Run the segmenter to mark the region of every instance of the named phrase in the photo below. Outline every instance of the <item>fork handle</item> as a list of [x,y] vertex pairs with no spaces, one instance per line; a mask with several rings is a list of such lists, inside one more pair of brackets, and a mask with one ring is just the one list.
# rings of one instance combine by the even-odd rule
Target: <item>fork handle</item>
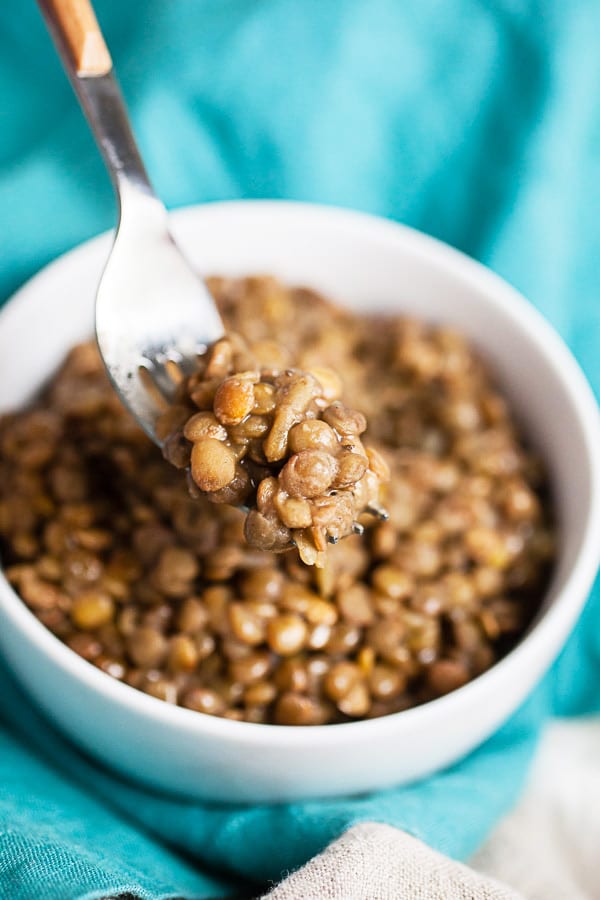
[[39,4],[55,34],[55,39],[59,38],[64,45],[64,53],[69,55],[77,77],[97,77],[107,74],[112,68],[112,61],[93,9],[88,0],[39,0]]
[[111,58],[92,6],[89,0],[37,0],[64,67],[81,105],[113,182],[119,201],[121,215],[127,190],[132,187],[156,199],[135,140],[124,101],[114,74]]

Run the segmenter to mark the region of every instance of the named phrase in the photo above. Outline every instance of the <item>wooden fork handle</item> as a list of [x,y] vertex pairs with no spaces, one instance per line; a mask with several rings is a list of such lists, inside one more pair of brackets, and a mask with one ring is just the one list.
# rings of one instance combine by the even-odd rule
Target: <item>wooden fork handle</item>
[[112,61],[92,6],[89,0],[37,0],[56,40],[62,45],[63,52],[68,55],[75,74],[80,78],[95,78],[108,74],[112,67]]
[[153,198],[155,205],[159,203],[155,196],[134,138],[125,104],[115,76],[110,55],[89,0],[37,0],[65,70],[71,82],[111,177],[119,199],[121,214],[123,210],[124,198],[131,195],[133,191]]

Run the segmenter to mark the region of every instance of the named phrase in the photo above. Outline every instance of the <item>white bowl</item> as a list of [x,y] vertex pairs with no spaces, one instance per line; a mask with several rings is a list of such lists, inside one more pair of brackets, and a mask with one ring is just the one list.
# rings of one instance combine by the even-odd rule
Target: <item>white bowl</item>
[[[191,208],[173,214],[173,229],[192,262],[204,273],[273,273],[288,281],[310,285],[353,308],[406,313],[451,324],[469,335],[491,363],[534,445],[541,449],[550,470],[560,530],[560,551],[554,575],[535,624],[519,645],[493,668],[456,692],[414,709],[369,721],[305,728],[238,723],[171,706],[115,681],[71,652],[35,619],[4,579],[0,578],[0,646],[17,676],[47,715],[79,746],[133,779],[192,798],[268,802],[356,793],[410,781],[455,761],[490,735],[522,701],[559,651],[580,612],[596,571],[600,550],[600,487],[598,455],[600,432],[596,403],[584,377],[564,344],[535,310],[501,279],[453,249],[407,228],[354,212],[281,202],[239,202]],[[21,407],[56,367],[71,344],[92,334],[94,292],[111,242],[106,234],[67,254],[29,281],[0,315],[0,359],[5,361],[0,382],[0,410]]]

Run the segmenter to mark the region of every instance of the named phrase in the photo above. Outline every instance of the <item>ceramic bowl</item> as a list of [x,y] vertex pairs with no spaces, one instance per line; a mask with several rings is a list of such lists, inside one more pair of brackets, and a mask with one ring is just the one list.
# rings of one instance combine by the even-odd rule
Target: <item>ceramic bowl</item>
[[[110,678],[68,649],[39,623],[0,576],[0,645],[15,674],[38,705],[71,740],[105,764],[138,781],[175,794],[230,802],[268,802],[359,793],[411,781],[452,763],[482,742],[517,708],[562,647],[586,599],[600,555],[600,433],[596,402],[574,358],[554,331],[516,291],[485,268],[447,246],[401,225],[349,211],[283,202],[239,202],[189,208],[172,214],[173,230],[190,259],[201,273],[273,273],[289,282],[309,285],[353,309],[407,314],[446,323],[465,332],[488,360],[533,445],[540,449],[548,465],[559,527],[559,551],[555,571],[535,622],[517,647],[488,671],[457,691],[416,708],[373,720],[306,728],[252,724],[211,717],[161,702]],[[31,280],[0,313],[0,410],[13,409],[25,403],[59,364],[70,345],[92,335],[94,292],[112,240],[106,234],[63,256]]]

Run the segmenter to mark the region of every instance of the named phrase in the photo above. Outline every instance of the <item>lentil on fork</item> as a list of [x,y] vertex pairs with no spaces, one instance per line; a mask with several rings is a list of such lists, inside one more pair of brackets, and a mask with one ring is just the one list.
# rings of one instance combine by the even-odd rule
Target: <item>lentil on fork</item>
[[382,505],[382,489],[389,478],[388,466],[376,448],[365,449],[361,437],[367,425],[364,415],[341,404],[342,381],[331,368],[315,367],[311,371],[262,365],[240,337],[234,334],[217,341],[199,361],[199,370],[179,384],[175,402],[157,421],[156,434],[163,443],[163,456],[178,468],[189,467],[191,495],[203,495],[212,502],[249,507],[244,533],[249,544],[263,550],[282,552],[296,546],[303,562],[323,567],[328,543],[334,544],[351,533],[362,533],[364,513],[384,519],[387,515]]

